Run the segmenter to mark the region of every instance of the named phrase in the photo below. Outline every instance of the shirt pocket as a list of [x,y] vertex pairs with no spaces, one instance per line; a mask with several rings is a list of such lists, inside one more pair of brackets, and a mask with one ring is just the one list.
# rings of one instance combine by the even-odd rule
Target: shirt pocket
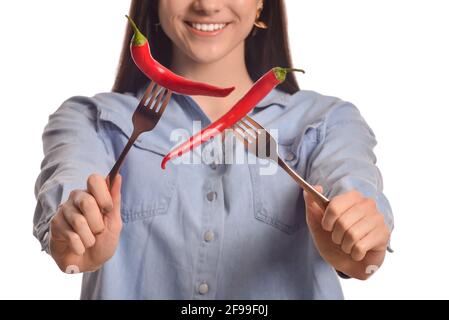
[[[169,152],[169,145],[165,145],[163,141],[155,134],[155,138],[146,136],[148,133],[143,133],[135,142],[132,148],[128,154],[120,170],[123,178],[122,185],[122,202],[121,213],[123,222],[126,223],[147,219],[166,214],[168,212],[170,203],[176,186],[176,169],[162,170],[160,166],[162,160],[165,154]],[[105,138],[108,142],[111,153],[117,158],[128,141],[132,128],[119,118],[103,114],[102,122]]]
[[[306,226],[305,215],[305,207],[302,189],[283,169],[276,164],[276,170],[271,174],[261,174],[261,164],[249,165],[251,177],[254,199],[254,214],[256,219],[272,226],[287,234],[292,234]],[[281,141],[278,145],[278,151],[280,156],[284,161],[304,178],[308,158],[319,142],[318,126],[313,125],[306,128],[303,135],[291,142],[286,143]],[[275,166],[272,162],[271,166]]]
[[122,220],[126,223],[164,215],[168,212],[170,204],[175,188],[175,178],[173,173],[174,169],[164,170],[160,169],[160,163],[164,155],[157,152],[157,150],[152,150],[147,148],[143,149],[138,142],[135,146],[134,155],[127,159],[128,163],[123,165],[121,171],[124,178],[122,186]]

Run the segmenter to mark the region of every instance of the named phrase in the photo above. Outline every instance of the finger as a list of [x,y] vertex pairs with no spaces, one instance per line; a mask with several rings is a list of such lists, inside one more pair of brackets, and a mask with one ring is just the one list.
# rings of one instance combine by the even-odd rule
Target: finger
[[57,241],[62,241],[60,240],[66,241],[68,245],[72,252],[79,256],[83,255],[85,251],[85,247],[82,242],[79,236],[73,230],[67,222],[62,214],[52,219],[51,224],[51,233],[52,237]]
[[89,193],[93,195],[100,209],[103,213],[107,213],[111,211],[113,207],[112,199],[105,179],[101,176],[97,174],[93,174],[88,177],[87,183],[87,189]]
[[111,196],[113,203],[113,210],[104,216],[108,219],[109,227],[113,230],[111,231],[120,232],[122,226],[121,213],[121,189],[122,179],[121,175],[117,174],[114,181],[111,191]]
[[89,193],[80,191],[74,195],[73,203],[86,219],[89,227],[91,231],[94,235],[103,232],[104,228],[105,228],[102,215],[99,207],[97,202],[93,196]]
[[371,250],[375,250],[382,251],[386,250],[388,242],[389,237],[389,233],[387,228],[382,227],[378,227],[369,233],[362,239],[356,243],[351,253],[351,256],[354,261],[360,261],[364,259],[367,253]]
[[363,197],[360,193],[354,190],[337,196],[331,199],[329,204],[326,210],[322,221],[322,225],[323,229],[330,232],[334,229],[335,223],[341,215],[355,204],[361,201]]
[[350,254],[355,244],[378,226],[377,215],[371,213],[371,214],[366,215],[345,232],[341,245],[341,250],[347,254]]
[[343,239],[346,232],[364,217],[371,209],[367,207],[364,201],[355,205],[350,208],[343,213],[335,222],[332,234],[332,239],[334,243],[338,245],[342,244]]
[[[314,230],[321,229],[321,223],[324,213],[323,209],[319,206],[310,194],[305,190],[302,192],[304,193],[304,197],[306,209],[306,217],[307,223],[310,229]],[[320,185],[316,185],[312,187],[314,188],[314,189],[321,193],[323,192],[323,189]]]
[[65,206],[62,211],[65,219],[68,224],[79,237],[86,248],[91,248],[95,243],[95,238],[93,234],[90,229],[86,219],[74,206]]

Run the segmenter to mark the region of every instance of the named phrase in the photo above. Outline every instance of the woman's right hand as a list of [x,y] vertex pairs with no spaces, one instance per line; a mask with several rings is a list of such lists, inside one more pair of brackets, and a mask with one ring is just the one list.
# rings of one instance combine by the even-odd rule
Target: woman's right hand
[[107,183],[101,175],[93,174],[87,179],[87,190],[76,190],[72,191],[67,201],[61,204],[57,213],[51,221],[50,253],[62,271],[68,273],[76,273],[97,270],[108,260],[113,256],[117,247],[122,227],[120,208],[121,196],[121,176],[117,174],[111,191],[109,191]]

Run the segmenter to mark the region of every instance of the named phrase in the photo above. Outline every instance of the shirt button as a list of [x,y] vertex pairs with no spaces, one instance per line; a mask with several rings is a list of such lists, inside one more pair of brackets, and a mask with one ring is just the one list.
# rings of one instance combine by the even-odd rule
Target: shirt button
[[296,157],[296,155],[294,153],[290,152],[286,155],[286,160],[289,161],[293,161]]
[[215,192],[209,192],[207,195],[207,200],[211,202],[215,200],[217,196],[217,193]]
[[198,289],[200,294],[203,295],[207,294],[209,290],[208,284],[206,283],[201,283]]
[[211,231],[207,231],[204,235],[204,240],[207,242],[211,242],[214,238],[214,233]]

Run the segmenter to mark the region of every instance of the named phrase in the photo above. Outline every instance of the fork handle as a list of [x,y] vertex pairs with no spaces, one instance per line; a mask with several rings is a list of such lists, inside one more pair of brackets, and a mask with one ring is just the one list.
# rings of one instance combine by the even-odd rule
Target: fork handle
[[278,156],[278,162],[279,166],[285,170],[301,187],[309,193],[321,208],[321,209],[326,210],[327,207],[330,201],[323,195],[312,187],[307,181],[306,181],[289,166]]
[[121,166],[123,163],[126,156],[134,143],[139,135],[139,133],[135,131],[134,131],[130,137],[127,144],[126,145],[121,153],[119,157],[116,161],[113,167],[109,173],[107,178],[109,189],[112,189],[113,183],[115,178],[119,171]]

